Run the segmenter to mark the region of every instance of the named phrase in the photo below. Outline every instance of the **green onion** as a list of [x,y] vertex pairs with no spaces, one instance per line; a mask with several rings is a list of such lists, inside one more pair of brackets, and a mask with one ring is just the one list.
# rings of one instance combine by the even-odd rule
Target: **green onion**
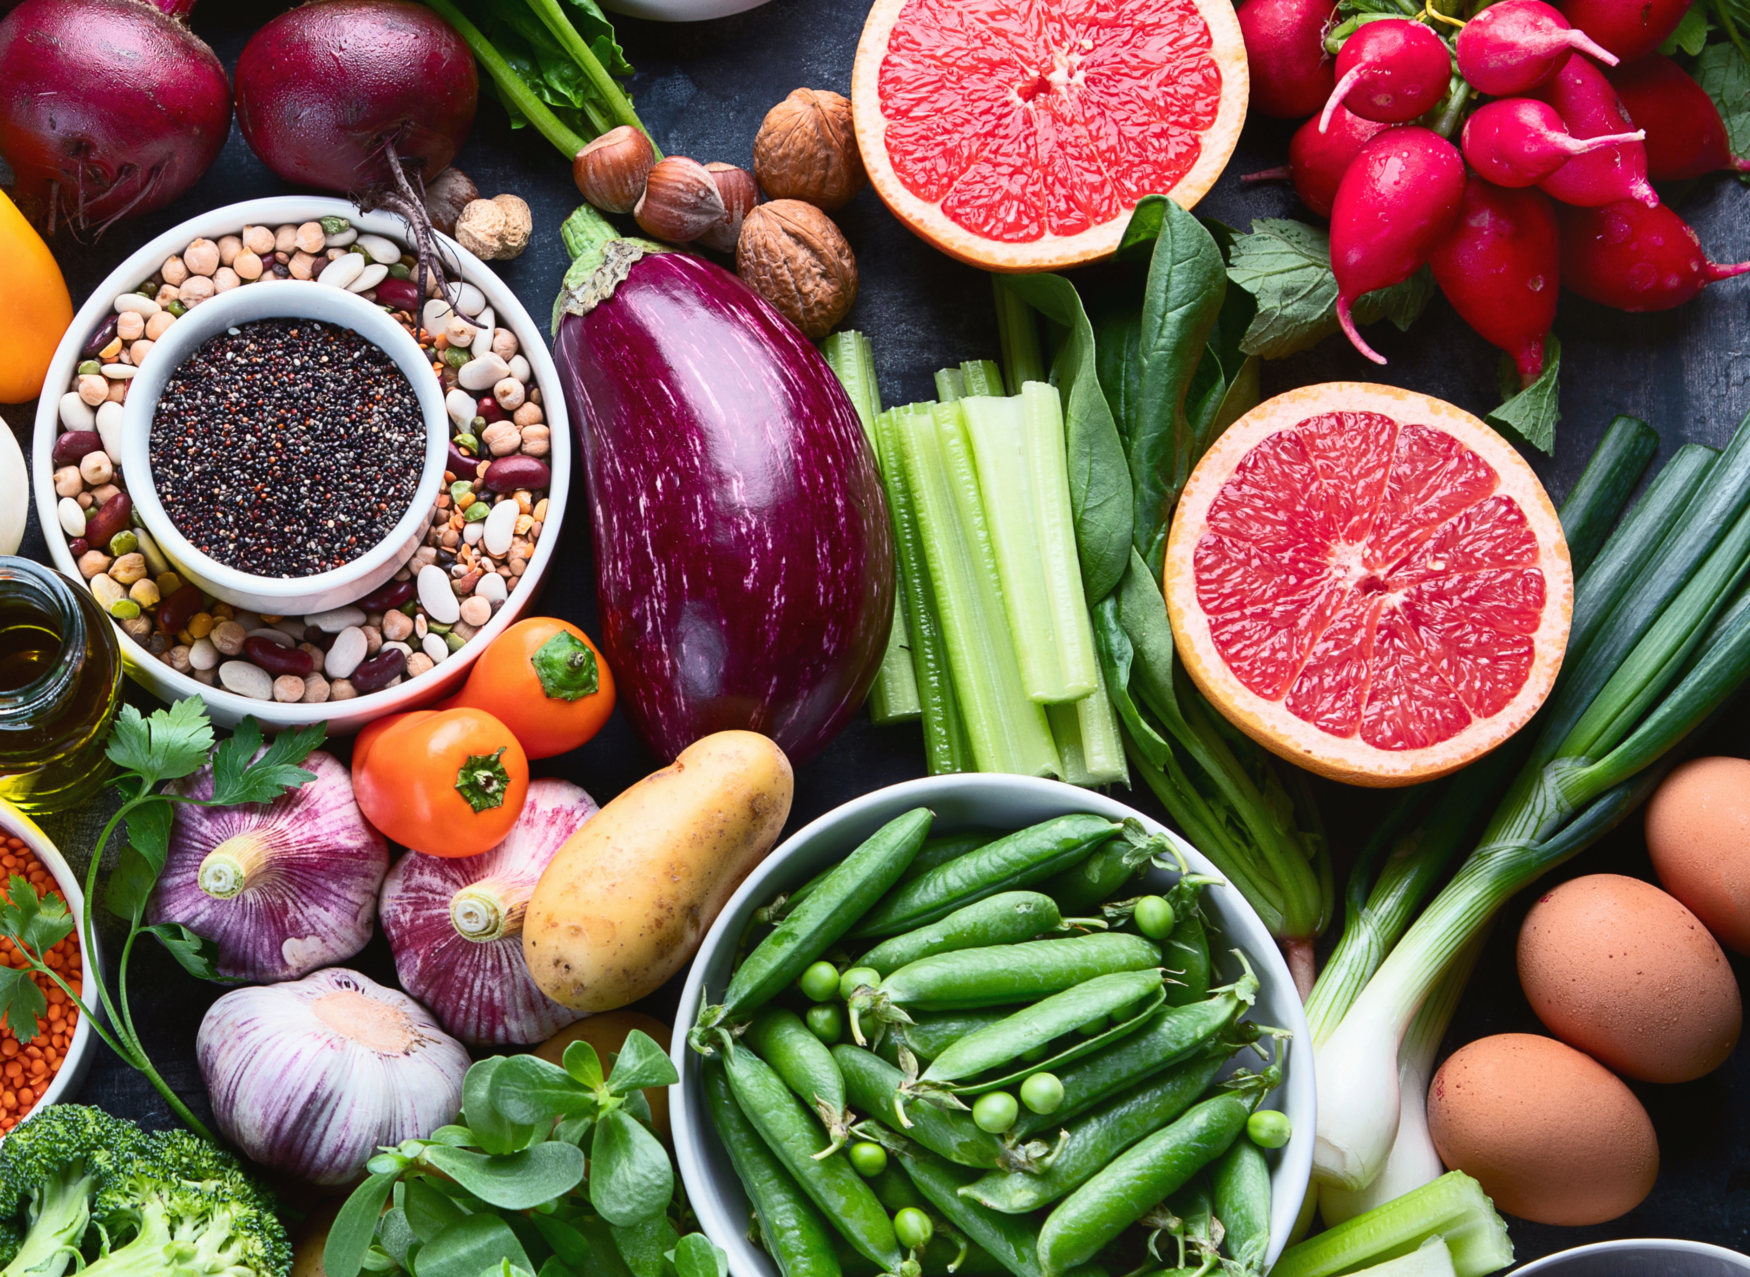
[[1286,1250],[1271,1270],[1271,1277],[1337,1277],[1414,1252],[1430,1237],[1439,1236],[1447,1245],[1457,1277],[1481,1277],[1511,1265],[1514,1257],[1506,1226],[1477,1181],[1460,1171],[1452,1171],[1428,1184]]
[[1657,433],[1642,420],[1618,415],[1607,430],[1564,504],[1562,521],[1573,571],[1577,579],[1587,570],[1610,535],[1660,442]]

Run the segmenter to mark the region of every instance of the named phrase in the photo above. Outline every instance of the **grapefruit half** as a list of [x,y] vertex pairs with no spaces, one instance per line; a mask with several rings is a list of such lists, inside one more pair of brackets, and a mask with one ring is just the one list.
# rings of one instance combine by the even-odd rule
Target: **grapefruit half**
[[1163,584],[1179,652],[1192,679],[1229,720],[1268,749],[1314,772],[1353,784],[1387,788],[1451,773],[1495,747],[1526,723],[1547,696],[1561,663],[1571,617],[1572,571],[1558,516],[1534,473],[1514,449],[1484,423],[1446,402],[1397,388],[1361,383],[1328,383],[1295,390],[1264,402],[1227,429],[1196,467],[1182,495],[1169,536]]
[[996,271],[1052,270],[1094,260],[1114,252],[1133,208],[1146,194],[1165,194],[1189,209],[1210,189],[1234,150],[1246,110],[1249,78],[1242,34],[1230,0],[875,0],[861,39],[854,65],[852,102],[859,147],[873,185],[891,210],[925,240],[962,261]]

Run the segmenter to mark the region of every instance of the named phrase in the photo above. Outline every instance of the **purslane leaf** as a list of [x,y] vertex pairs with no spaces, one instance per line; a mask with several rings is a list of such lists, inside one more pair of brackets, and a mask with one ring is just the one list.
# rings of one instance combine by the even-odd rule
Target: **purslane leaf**
[[491,1213],[467,1215],[451,1225],[420,1250],[417,1265],[421,1277],[479,1277],[489,1269],[498,1269],[504,1262],[532,1273],[533,1267],[521,1243],[504,1220]]
[[[596,1123],[591,1149],[590,1199],[600,1216],[616,1226],[632,1225],[665,1211],[673,1192],[673,1170],[666,1151],[650,1132],[623,1111],[611,1110]],[[551,1145],[575,1152],[569,1145]]]
[[571,1191],[584,1179],[585,1155],[573,1145],[549,1140],[511,1154],[495,1156],[441,1146],[427,1148],[424,1155],[430,1163],[487,1204],[506,1210],[529,1210]]
[[680,1239],[673,1252],[673,1261],[679,1277],[728,1277],[728,1257],[726,1252],[714,1244],[704,1233],[690,1233]]
[[[1531,385],[1508,395],[1505,401],[1485,418],[1488,424],[1511,437],[1515,437],[1549,454],[1553,454],[1556,426],[1560,419],[1558,396],[1558,380],[1561,350],[1558,338],[1552,333],[1546,336],[1543,372]],[[1503,356],[1503,372],[1507,375],[1509,388],[1518,381],[1511,360]]]
[[496,1057],[474,1063],[464,1077],[463,1112],[467,1125],[474,1135],[479,1147],[490,1154],[509,1154],[527,1145],[534,1134],[535,1126],[515,1123],[500,1111],[492,1099],[491,1084],[495,1072],[509,1061],[504,1057]]
[[323,1268],[327,1277],[357,1277],[374,1237],[379,1217],[398,1176],[399,1172],[384,1172],[371,1176],[352,1193],[340,1210],[329,1230],[323,1253]]
[[556,1117],[594,1113],[597,1101],[591,1091],[561,1068],[533,1055],[518,1055],[505,1060],[491,1075],[490,1103],[511,1122],[530,1125],[553,1121]]
[[671,1059],[656,1042],[641,1030],[632,1030],[616,1058],[606,1084],[613,1093],[621,1095],[654,1086],[669,1086],[679,1081],[679,1075]]

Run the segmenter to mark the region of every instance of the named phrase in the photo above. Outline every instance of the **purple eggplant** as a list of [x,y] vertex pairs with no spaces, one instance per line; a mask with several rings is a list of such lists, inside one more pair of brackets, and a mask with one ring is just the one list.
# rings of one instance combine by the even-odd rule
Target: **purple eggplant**
[[696,256],[622,236],[586,206],[562,230],[574,260],[556,307],[556,357],[566,401],[579,437],[592,512],[602,646],[634,730],[666,760],[709,732],[741,728],[767,734],[797,763],[817,754],[859,708],[879,667],[892,617],[895,575],[889,516],[877,468],[854,408],[829,366],[803,334],[735,275]]

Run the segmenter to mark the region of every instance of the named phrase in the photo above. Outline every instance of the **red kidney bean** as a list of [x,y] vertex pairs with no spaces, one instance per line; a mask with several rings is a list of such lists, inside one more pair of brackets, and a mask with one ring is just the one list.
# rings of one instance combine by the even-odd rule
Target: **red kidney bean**
[[131,497],[124,491],[112,497],[88,519],[85,532],[85,539],[95,545],[106,547],[114,536],[128,527],[132,509]]
[[284,675],[307,676],[313,670],[313,660],[309,653],[293,647],[286,647],[264,637],[246,637],[244,644],[244,654],[252,661],[276,677]]
[[420,294],[418,288],[412,281],[389,277],[380,282],[374,290],[378,304],[397,310],[416,313],[420,310]]
[[101,436],[95,431],[75,430],[62,433],[57,439],[52,450],[52,461],[55,466],[75,465],[85,456],[92,452],[102,450]]
[[360,694],[369,694],[383,689],[405,671],[406,655],[398,648],[389,648],[366,660],[356,667],[351,677],[352,684]]
[[96,359],[102,350],[116,338],[119,315],[111,313],[97,328],[87,342],[82,352],[82,359]]
[[499,422],[507,419],[508,415],[497,402],[495,397],[488,395],[479,398],[477,404],[477,415],[484,418],[489,424]]
[[84,536],[73,539],[69,544],[68,550],[76,559],[89,551],[91,545]]
[[476,478],[479,459],[462,452],[452,439],[448,447],[448,460],[445,466],[460,480],[471,481]]
[[520,455],[501,457],[489,465],[483,481],[488,490],[501,493],[511,492],[518,489],[536,489],[548,486],[552,475],[547,464],[536,458]]
[[392,580],[366,596],[356,601],[354,605],[369,613],[374,612],[384,612],[401,606],[413,597],[416,585],[412,580],[400,581]]
[[191,617],[201,610],[204,601],[202,593],[198,586],[186,584],[173,593],[160,604],[157,614],[158,624],[164,632],[173,635],[184,629]]
[[315,626],[306,627],[303,641],[319,648],[325,653],[330,650],[337,635],[328,633]]

